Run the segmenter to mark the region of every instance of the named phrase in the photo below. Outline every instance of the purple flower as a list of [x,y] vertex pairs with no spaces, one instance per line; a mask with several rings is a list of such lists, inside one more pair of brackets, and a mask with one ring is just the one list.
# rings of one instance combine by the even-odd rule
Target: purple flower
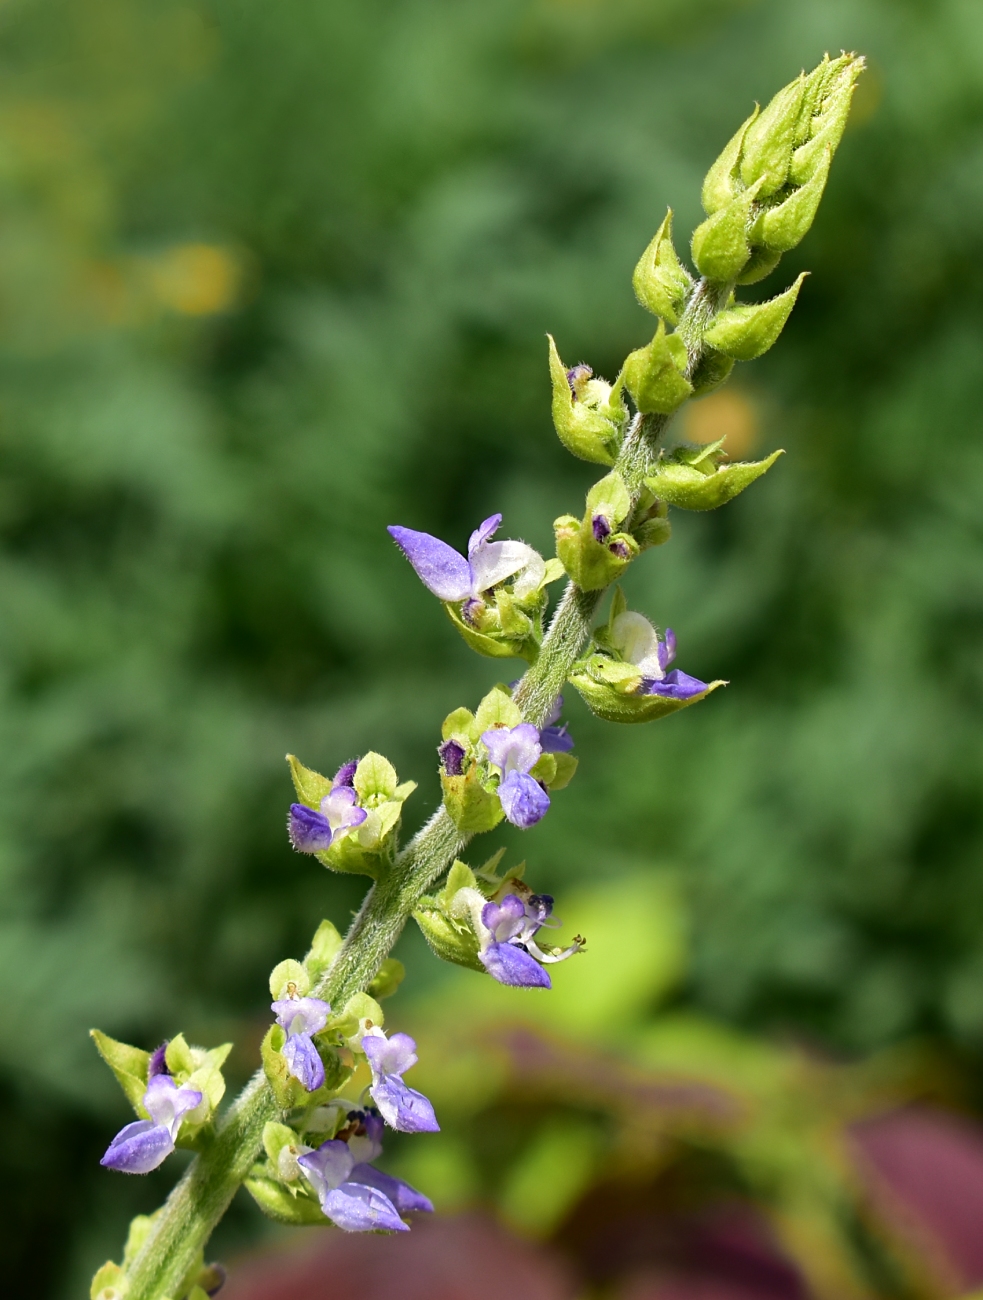
[[615,618],[611,630],[611,644],[624,660],[637,666],[643,678],[638,689],[639,694],[657,695],[680,700],[687,700],[708,690],[707,684],[677,669],[666,672],[676,655],[676,638],[671,628],[666,628],[665,640],[660,640],[655,629],[650,622],[638,613],[624,611]]
[[513,824],[521,828],[529,828],[544,816],[550,805],[549,794],[529,773],[543,752],[539,731],[530,723],[522,723],[512,728],[493,728],[483,733],[481,739],[488,752],[490,765],[499,769],[501,777],[497,792],[506,818]]
[[342,786],[349,787],[353,786],[354,776],[358,765],[359,759],[355,758],[341,766],[335,775],[331,787],[336,788]]
[[449,776],[460,776],[463,771],[463,763],[466,751],[460,743],[452,739],[448,739],[437,748],[445,773]]
[[553,901],[550,895],[531,895],[524,900],[514,893],[505,896],[500,903],[487,902],[481,911],[482,934],[479,957],[488,972],[501,983],[516,987],[551,987],[551,980],[542,965],[563,960],[582,949],[584,941],[579,936],[561,953],[543,951],[534,937],[544,925],[555,924],[551,916]]
[[382,1031],[374,1029],[362,1036],[361,1044],[372,1073],[372,1084],[369,1091],[383,1117],[394,1129],[404,1132],[438,1132],[439,1128],[431,1103],[424,1095],[408,1087],[401,1076],[417,1062],[415,1041],[404,1033],[397,1033],[388,1039]]
[[[302,804],[297,803],[291,804],[288,822],[288,834],[292,845],[297,852],[314,853],[328,849],[333,840],[366,820],[367,812],[356,805],[356,792],[350,785],[338,784],[320,801],[320,811],[316,811]],[[346,768],[342,768],[340,774],[345,772]]]
[[409,1228],[401,1219],[394,1205],[385,1192],[365,1182],[353,1180],[355,1161],[347,1143],[332,1138],[315,1150],[301,1155],[297,1161],[317,1195],[323,1213],[343,1230],[356,1232],[378,1230],[405,1231]]
[[607,517],[604,514],[598,513],[592,516],[592,531],[595,541],[599,543],[603,543],[611,533],[611,525]]
[[166,1052],[168,1045],[168,1040],[165,1040],[150,1056],[148,1068],[148,1080],[160,1075],[168,1075],[171,1073],[166,1064]]
[[391,526],[387,529],[427,588],[442,601],[452,603],[480,600],[482,594],[522,571],[516,585],[516,594],[521,599],[537,590],[545,577],[545,566],[541,556],[524,542],[510,540],[491,542],[501,523],[502,514],[495,514],[484,521],[470,536],[467,559],[446,543],[428,534],[399,526]]
[[568,733],[566,724],[558,725],[561,716],[563,705],[563,695],[558,695],[540,732],[540,742],[543,752],[568,752],[574,748],[574,740]]
[[156,1074],[149,1082],[141,1102],[151,1118],[126,1125],[114,1138],[100,1162],[105,1167],[132,1174],[145,1174],[158,1167],[175,1148],[176,1136],[184,1115],[202,1103],[203,1095],[200,1091],[184,1087],[180,1089],[169,1074]]
[[276,1015],[277,1022],[288,1034],[282,1050],[290,1074],[299,1081],[308,1092],[314,1092],[323,1085],[325,1077],[323,1063],[311,1036],[325,1027],[330,1009],[329,1004],[321,999],[295,996],[273,1002],[270,1007]]

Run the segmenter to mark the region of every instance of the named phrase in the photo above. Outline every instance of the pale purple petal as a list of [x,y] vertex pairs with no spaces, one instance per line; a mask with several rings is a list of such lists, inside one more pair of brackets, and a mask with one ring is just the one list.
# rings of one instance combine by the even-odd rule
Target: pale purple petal
[[396,1130],[409,1133],[428,1132],[438,1132],[439,1128],[432,1105],[422,1093],[410,1088],[396,1075],[385,1075],[375,1081],[369,1091],[384,1119]]
[[378,1158],[382,1151],[382,1139],[384,1131],[384,1123],[380,1115],[372,1111],[349,1112],[349,1120],[357,1119],[359,1122],[357,1131],[348,1138],[348,1145],[354,1159],[360,1164],[369,1162]]
[[304,853],[314,853],[325,850],[331,845],[332,831],[329,820],[319,812],[313,810],[302,804],[295,803],[290,806],[288,825],[288,834],[291,844],[296,851]]
[[415,1041],[406,1033],[397,1033],[388,1038],[383,1033],[369,1033],[362,1036],[361,1045],[374,1075],[389,1075],[400,1076],[418,1062]]
[[662,667],[666,667],[673,662],[676,656],[676,637],[672,628],[667,627],[665,634],[665,660]]
[[297,1158],[297,1164],[301,1167],[321,1201],[323,1194],[337,1187],[348,1178],[354,1165],[354,1161],[346,1143],[332,1138],[313,1151],[307,1152]]
[[352,786],[355,773],[358,765],[359,759],[355,758],[341,766],[335,775],[332,783],[333,787],[345,786],[348,787]]
[[519,933],[526,919],[526,909],[523,901],[513,894],[509,894],[500,903],[489,902],[484,905],[481,916],[482,923],[492,933],[494,940],[498,942],[506,940]]
[[540,733],[540,743],[543,753],[564,753],[572,750],[575,743],[565,724],[561,726],[545,726]]
[[197,1107],[203,1099],[203,1095],[200,1091],[186,1087],[178,1088],[171,1075],[157,1075],[148,1082],[148,1086],[143,1098],[143,1104],[153,1122],[164,1127],[175,1137],[182,1116]]
[[317,1033],[324,1028],[331,1006],[321,999],[310,997],[302,998],[285,998],[272,1003],[271,1008],[277,1017],[277,1022],[289,1035]]
[[477,549],[492,538],[502,523],[502,514],[498,513],[491,516],[482,522],[476,530],[471,534],[468,547],[468,556],[469,560],[473,559],[474,554]]
[[151,1054],[148,1067],[148,1080],[162,1074],[167,1076],[171,1073],[166,1063],[166,1050],[168,1046],[168,1040],[166,1040]]
[[356,806],[357,794],[351,786],[341,785],[335,787],[321,800],[320,811],[328,821],[334,833],[360,824],[366,820],[367,812],[363,809]]
[[481,739],[488,751],[490,762],[505,775],[510,771],[528,772],[538,760],[542,753],[539,732],[532,724],[522,723],[512,728],[499,727],[490,729],[482,734]]
[[382,1192],[361,1183],[347,1182],[336,1189],[327,1193],[319,1198],[322,1211],[341,1229],[351,1232],[371,1231],[376,1230],[407,1231],[409,1226],[402,1222],[394,1206]]
[[661,680],[644,680],[639,694],[656,695],[679,700],[687,700],[708,690],[708,684],[677,669],[673,669]]
[[444,542],[428,534],[399,526],[390,526],[388,530],[427,588],[441,600],[454,603],[465,600],[472,592],[471,568],[467,560]]
[[526,829],[537,823],[543,817],[550,807],[550,798],[544,789],[528,774],[512,770],[499,785],[498,793],[502,808],[508,821],[519,828]]
[[480,956],[481,961],[490,975],[502,984],[514,987],[534,987],[551,988],[551,981],[547,972],[521,947],[506,942],[491,944]]
[[518,541],[502,541],[484,544],[476,550],[470,562],[471,578],[471,594],[478,595],[504,581],[525,567],[536,553],[525,543]]
[[384,1194],[400,1214],[417,1211],[433,1212],[433,1204],[427,1197],[404,1181],[387,1174],[366,1163],[355,1165],[350,1178],[350,1182],[359,1183],[372,1187]]
[[325,1077],[323,1063],[311,1038],[305,1033],[295,1033],[288,1037],[282,1049],[282,1053],[290,1074],[299,1081],[308,1092],[314,1092],[323,1085]]
[[145,1174],[158,1167],[175,1148],[174,1139],[166,1127],[142,1120],[127,1125],[115,1136],[100,1162],[101,1166],[132,1174]]

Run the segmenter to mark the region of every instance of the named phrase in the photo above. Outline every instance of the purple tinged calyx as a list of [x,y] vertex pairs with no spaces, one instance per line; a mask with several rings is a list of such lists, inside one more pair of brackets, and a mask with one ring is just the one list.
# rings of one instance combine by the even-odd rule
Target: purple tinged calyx
[[462,775],[466,750],[460,743],[452,739],[448,739],[438,747],[438,753],[443,767],[446,774],[453,777]]

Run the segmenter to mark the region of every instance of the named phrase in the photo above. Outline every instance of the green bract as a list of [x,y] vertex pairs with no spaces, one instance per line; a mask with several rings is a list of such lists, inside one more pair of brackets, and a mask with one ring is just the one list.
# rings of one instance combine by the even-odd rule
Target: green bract
[[[400,784],[393,765],[380,754],[370,752],[359,761],[353,780],[359,806],[366,810],[366,819],[358,826],[338,831],[329,848],[314,855],[322,864],[336,871],[378,876],[393,855],[403,801],[416,789],[416,783],[411,781]],[[294,755],[286,755],[299,803],[319,811],[321,800],[333,790],[331,781],[319,773],[306,767]]]
[[605,654],[597,653],[582,661],[568,679],[594,713],[605,720],[622,723],[638,723],[652,721],[678,711],[700,701],[725,682],[718,680],[709,684],[706,691],[683,701],[663,696],[638,694],[642,681],[641,675],[633,665],[621,663]]
[[676,334],[666,334],[664,321],[660,319],[656,335],[648,345],[631,353],[624,363],[624,382],[639,412],[646,414],[671,414],[692,394],[692,388],[684,373],[689,362],[685,342]]
[[717,460],[720,443],[701,448],[679,448],[672,455],[659,461],[654,474],[645,479],[646,486],[662,500],[673,506],[695,511],[704,511],[718,508],[734,498],[769,469],[784,451],[778,450],[764,460],[757,462],[729,462]]
[[[639,552],[639,545],[631,534],[619,530],[631,511],[631,497],[621,476],[615,470],[593,486],[587,497],[585,514],[582,520],[567,515],[554,521],[558,557],[571,579],[584,591],[604,589],[620,576]],[[594,528],[594,518],[603,518],[607,531],[602,540],[598,540]]]
[[573,382],[568,378],[568,369],[560,359],[552,336],[548,334],[549,348],[549,362],[552,386],[552,417],[557,434],[564,446],[578,458],[606,465],[613,465],[619,448],[622,428],[627,414],[621,395],[620,383],[612,387],[602,380],[594,379],[589,367],[577,366],[571,371]]
[[747,361],[763,355],[777,340],[793,308],[806,273],[802,273],[787,291],[763,303],[728,308],[718,314],[704,334],[704,341],[718,351],[736,360]]
[[633,286],[638,302],[655,315],[675,326],[693,284],[692,277],[679,261],[671,240],[672,214],[670,210],[637,264],[633,276]]
[[759,179],[752,187],[739,193],[725,206],[706,219],[693,233],[691,249],[694,262],[701,273],[711,280],[723,282],[733,281],[748,261],[751,251],[747,233],[754,201],[764,181]]

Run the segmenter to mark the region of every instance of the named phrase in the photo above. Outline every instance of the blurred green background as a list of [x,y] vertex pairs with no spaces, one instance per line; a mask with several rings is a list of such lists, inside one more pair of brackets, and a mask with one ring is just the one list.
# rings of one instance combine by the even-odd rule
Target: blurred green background
[[[690,414],[690,437],[728,436],[736,454],[784,446],[790,454],[747,497],[709,517],[675,515],[675,538],[629,574],[632,603],[677,630],[686,671],[732,682],[702,707],[653,727],[614,729],[569,702],[581,774],[538,829],[503,840],[530,860],[531,880],[558,895],[590,881],[630,914],[621,879],[641,871],[670,873],[692,936],[688,972],[675,983],[676,1003],[758,1033],[860,1055],[912,1037],[932,1042],[971,1082],[983,1056],[983,445],[983,18],[974,0],[359,0],[8,0],[0,9],[0,976],[4,1218],[0,1272],[19,1294],[66,1296],[118,1245],[126,1218],[159,1202],[175,1171],[137,1180],[108,1175],[96,1161],[126,1110],[85,1037],[90,1024],[147,1046],[179,1028],[208,1045],[234,1036],[233,1078],[250,1072],[266,1013],[266,972],[285,954],[299,955],[323,914],[343,925],[360,887],[290,853],[284,832],[287,749],[326,771],[372,746],[422,784],[407,811],[419,823],[437,802],[434,746],[443,714],[478,698],[499,670],[468,653],[385,536],[394,521],[463,542],[478,519],[502,509],[506,533],[548,548],[552,519],[579,502],[592,470],[563,454],[550,429],[545,334],[610,378],[652,327],[630,292],[631,268],[670,203],[684,248],[705,169],[749,109],[827,51],[856,47],[871,58],[815,229],[765,288],[813,270],[779,347]],[[410,980],[389,1014],[446,978],[415,936],[406,937]],[[232,1246],[260,1229],[245,1205],[222,1231]]]

